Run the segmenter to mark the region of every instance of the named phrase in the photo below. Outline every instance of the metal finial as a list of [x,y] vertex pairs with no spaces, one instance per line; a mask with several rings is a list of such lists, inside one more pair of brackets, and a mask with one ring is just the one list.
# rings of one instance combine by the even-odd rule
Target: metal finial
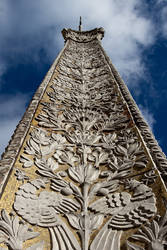
[[80,15],[79,29],[79,31],[82,31],[82,19]]

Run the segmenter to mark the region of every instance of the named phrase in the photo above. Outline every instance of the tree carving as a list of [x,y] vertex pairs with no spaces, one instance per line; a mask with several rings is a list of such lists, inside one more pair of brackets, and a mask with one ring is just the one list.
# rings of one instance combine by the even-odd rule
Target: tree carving
[[[156,213],[155,198],[150,188],[140,182],[135,180],[131,180],[127,182],[124,178],[128,178],[135,167],[135,162],[139,162],[143,156],[143,151],[140,144],[135,142],[131,143],[127,143],[124,147],[116,134],[106,137],[93,133],[94,137],[89,141],[89,133],[85,135],[82,133],[80,137],[75,137],[78,130],[63,135],[54,133],[50,134],[41,129],[38,129],[33,131],[25,149],[25,154],[20,158],[24,168],[30,167],[34,164],[37,168],[37,173],[41,175],[44,179],[36,179],[20,186],[19,190],[17,191],[14,206],[15,211],[28,222],[33,225],[37,225],[43,227],[48,227],[52,238],[53,246],[57,244],[56,239],[60,237],[65,245],[65,235],[59,233],[63,231],[71,241],[71,245],[72,249],[80,249],[75,237],[61,218],[66,217],[68,222],[78,233],[81,239],[82,245],[82,249],[88,249],[91,233],[100,228],[104,222],[104,218],[107,218],[107,222],[98,233],[91,245],[89,249],[100,249],[97,243],[98,239],[105,241],[107,245],[115,247],[114,250],[119,249],[122,230],[139,226],[150,218]],[[29,160],[27,153],[34,153],[33,163],[29,164]],[[49,181],[50,187],[53,191],[41,191]],[[108,234],[113,235],[113,241],[108,240]],[[132,194],[126,191],[119,191],[122,189],[132,191]],[[60,170],[62,165],[66,166],[64,170]],[[120,146],[114,147],[120,143]],[[40,193],[36,194],[39,189]],[[145,167],[144,163],[141,167]]]
[[121,244],[121,237],[124,231],[140,226],[152,218],[157,213],[156,200],[152,188],[148,186],[152,182],[148,181],[152,168],[148,164],[148,158],[142,142],[139,138],[125,102],[122,98],[114,79],[96,40],[92,40],[87,43],[80,43],[70,40],[70,46],[64,51],[64,55],[59,61],[59,66],[56,70],[56,77],[52,79],[52,83],[48,89],[47,94],[49,101],[41,101],[42,112],[34,117],[38,123],[38,128],[33,128],[27,139],[25,148],[20,160],[24,169],[35,167],[38,178],[22,183],[15,195],[14,208],[17,214],[30,224],[48,228],[51,237],[52,249],[75,250],[120,250]]

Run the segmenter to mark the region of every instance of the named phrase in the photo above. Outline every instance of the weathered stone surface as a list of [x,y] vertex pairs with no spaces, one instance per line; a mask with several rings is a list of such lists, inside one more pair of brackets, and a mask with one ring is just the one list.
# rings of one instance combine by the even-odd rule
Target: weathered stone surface
[[140,113],[128,90],[101,46],[100,41],[105,33],[102,28],[84,32],[70,30],[63,30],[63,35],[66,41],[65,47],[51,68],[43,82],[38,89],[23,118],[17,128],[1,161],[2,185],[1,183],[2,194],[0,206],[1,211],[0,230],[0,247],[12,249],[25,249],[88,250],[117,250],[134,249],[138,250],[151,249],[165,249],[166,241],[166,202],[167,196],[164,182],[166,173],[166,160],[150,130]]

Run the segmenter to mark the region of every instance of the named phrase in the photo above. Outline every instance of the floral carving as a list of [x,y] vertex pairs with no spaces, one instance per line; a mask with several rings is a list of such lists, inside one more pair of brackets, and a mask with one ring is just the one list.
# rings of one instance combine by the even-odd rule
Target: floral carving
[[141,180],[144,184],[149,185],[155,183],[156,180],[158,176],[155,172],[155,170],[151,170],[147,172],[146,172],[142,178]]
[[[154,250],[158,250],[156,249],[163,250],[164,250],[167,245],[167,202],[165,199],[164,202],[166,210],[166,211],[163,217],[157,216],[151,223],[147,223],[147,226],[143,226],[142,228],[137,231],[139,232],[135,234],[130,238],[144,243],[145,243],[145,246],[149,248],[147,249]],[[128,242],[129,250],[133,249],[136,250],[140,249],[143,250],[147,248],[145,248],[139,247],[139,246],[130,242]]]
[[[143,151],[139,143],[130,143],[125,146],[118,145],[119,141],[117,135],[113,133],[112,136],[105,137],[105,140],[100,136],[95,143],[87,143],[88,139],[79,143],[68,138],[70,134],[63,136],[59,134],[49,134],[41,130],[37,130],[35,137],[36,148],[33,159],[34,163],[37,168],[37,173],[45,177],[50,184],[50,188],[55,192],[41,191],[38,197],[35,190],[45,188],[45,181],[37,180],[31,181],[21,186],[16,195],[16,199],[14,205],[15,211],[31,224],[37,224],[43,227],[47,226],[51,233],[53,242],[57,238],[56,229],[53,231],[51,227],[57,228],[60,223],[64,231],[65,225],[57,215],[66,216],[70,225],[76,229],[82,240],[82,248],[87,250],[89,245],[89,241],[92,231],[97,230],[103,223],[104,215],[108,217],[108,221],[103,227],[102,231],[109,230],[110,234],[114,236],[112,244],[119,247],[119,243],[116,240],[116,229],[120,231],[118,239],[120,239],[121,230],[138,226],[153,216],[156,212],[155,199],[151,189],[145,185],[135,180],[127,182],[122,179],[129,176],[133,169],[138,155],[143,157]],[[100,231],[94,240],[92,246],[96,245],[96,241],[103,238]],[[33,136],[27,144],[30,145],[29,150],[34,147],[33,141]],[[40,211],[46,211],[48,214],[44,221]],[[106,146],[107,138],[109,138],[113,141],[110,147]],[[120,192],[121,188],[130,190],[134,193],[131,196],[127,191]],[[39,134],[45,139],[43,144],[41,139],[37,139]],[[61,165],[66,166],[64,170],[60,170]],[[67,181],[67,175],[73,182]],[[73,235],[73,242],[77,241]],[[25,198],[24,192],[28,193]],[[108,169],[103,170],[103,166]],[[69,235],[72,233],[68,230]],[[81,211],[79,216],[78,211]],[[126,218],[123,217],[126,213]],[[121,214],[122,219],[119,219]],[[27,155],[24,159],[28,158]]]
[[39,234],[38,232],[32,232],[34,231],[30,228],[28,226],[24,221],[21,220],[20,221],[18,216],[13,216],[11,213],[10,217],[5,210],[2,210],[1,212],[0,225],[0,240],[1,244],[2,242],[6,244],[9,248],[9,249],[22,250],[23,248],[23,243],[28,240],[36,237],[40,235]]
[[56,70],[58,74],[52,79],[52,83],[48,89],[47,95],[49,99],[42,102],[42,112],[34,117],[38,123],[38,128],[33,128],[27,139],[24,151],[20,158],[23,168],[35,168],[39,178],[29,180],[20,186],[15,197],[14,208],[18,215],[31,224],[48,228],[51,237],[52,249],[101,250],[120,250],[120,241],[123,231],[138,227],[152,218],[157,210],[155,196],[152,190],[145,181],[141,182],[141,178],[134,178],[139,175],[141,170],[147,172],[150,167],[148,163],[148,157],[144,150],[143,143],[139,138],[127,107],[117,87],[96,39],[85,43],[80,43],[70,40],[64,55],[59,61],[59,66]]
[[24,172],[19,169],[16,169],[15,174],[16,177],[18,181],[22,181],[24,183],[25,180],[29,180],[29,178]]

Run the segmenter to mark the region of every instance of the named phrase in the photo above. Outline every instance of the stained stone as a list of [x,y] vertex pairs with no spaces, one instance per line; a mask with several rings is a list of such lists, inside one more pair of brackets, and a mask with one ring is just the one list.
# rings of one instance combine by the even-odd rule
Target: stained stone
[[0,249],[29,250],[41,249],[66,250],[158,250],[166,249],[167,241],[167,195],[166,190],[167,160],[124,83],[100,44],[105,31],[101,28],[88,31],[81,31],[81,24],[79,32],[65,28],[62,32],[65,42],[65,46],[53,64],[39,87],[22,119],[18,125],[4,154],[0,163],[1,179],[1,197],[0,208],[1,212],[0,227]]

